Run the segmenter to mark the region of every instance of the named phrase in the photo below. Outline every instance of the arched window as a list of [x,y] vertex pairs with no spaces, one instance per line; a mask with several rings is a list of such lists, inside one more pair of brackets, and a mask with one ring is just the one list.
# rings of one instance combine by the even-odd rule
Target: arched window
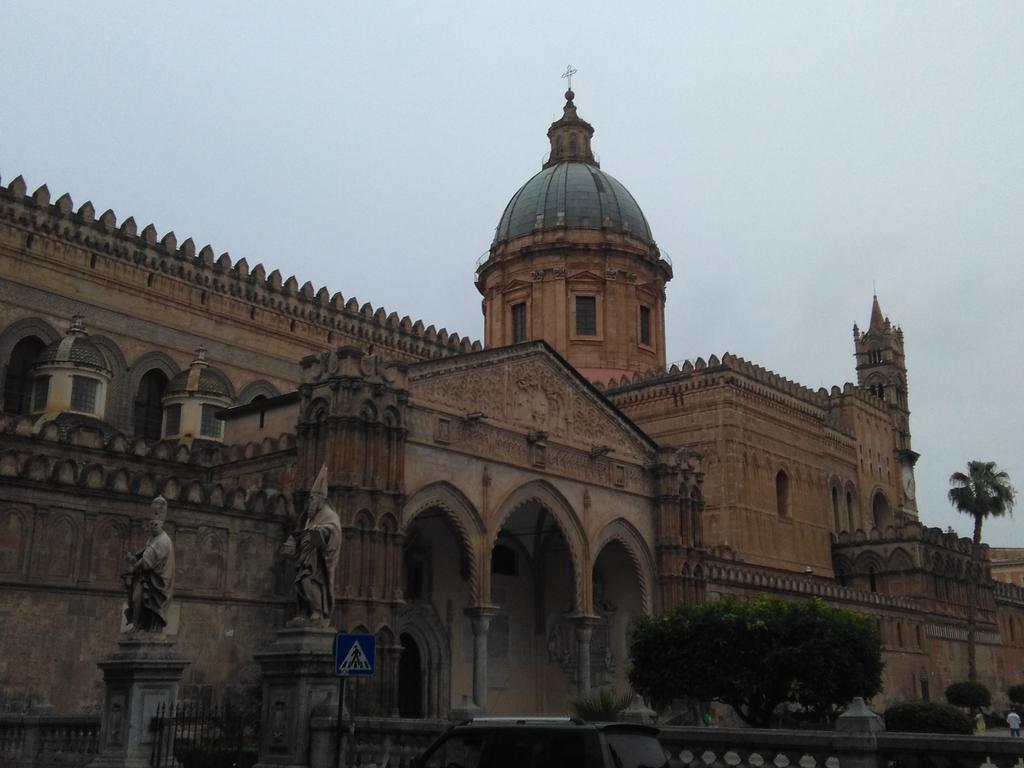
[[852,492],[847,490],[846,497],[846,505],[848,521],[848,530],[852,532],[855,530],[854,520],[853,499]]
[[145,438],[149,440],[159,440],[161,436],[161,426],[163,412],[161,402],[168,383],[168,377],[159,369],[154,369],[147,372],[141,379],[135,398],[134,404],[133,427],[135,436]]
[[888,502],[882,491],[875,492],[872,504],[873,521],[874,525],[877,529],[882,530],[890,523],[890,510]]
[[776,490],[777,512],[780,517],[789,517],[790,511],[789,484],[788,477],[785,471],[781,470],[777,473],[776,480]]
[[839,493],[837,488],[834,485],[831,490],[831,499],[836,533],[839,533],[842,529],[842,523],[840,518],[839,505]]
[[578,151],[578,140],[576,134],[572,134],[570,137],[570,150],[571,154],[576,155]]
[[34,336],[30,336],[21,340],[14,346],[7,364],[4,392],[3,411],[13,414],[26,414],[31,411],[32,381],[30,369],[46,346],[42,340]]
[[876,571],[873,565],[868,570],[869,584],[869,588],[871,592],[877,592],[877,584]]

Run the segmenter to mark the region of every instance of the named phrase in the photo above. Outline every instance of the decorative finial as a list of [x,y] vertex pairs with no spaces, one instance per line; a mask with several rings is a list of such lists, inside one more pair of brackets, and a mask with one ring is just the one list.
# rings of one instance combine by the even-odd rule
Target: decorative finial
[[560,76],[564,79],[567,79],[568,83],[567,98],[571,99],[572,97],[568,94],[572,94],[571,77],[578,72],[570,65],[568,65],[565,72]]
[[68,334],[85,334],[84,320],[84,316],[80,314],[73,315],[71,324],[68,330]]

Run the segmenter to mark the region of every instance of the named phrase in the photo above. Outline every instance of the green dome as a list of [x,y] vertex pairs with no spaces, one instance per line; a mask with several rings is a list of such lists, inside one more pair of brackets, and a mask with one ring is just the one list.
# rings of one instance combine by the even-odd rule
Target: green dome
[[225,374],[215,368],[203,365],[182,370],[173,377],[168,384],[164,394],[165,397],[184,394],[193,395],[197,394],[210,395],[231,399],[233,395],[231,385]]
[[46,347],[37,359],[35,367],[54,364],[70,364],[88,367],[109,373],[110,368],[102,352],[84,333],[79,333],[77,329]]
[[591,163],[570,161],[549,165],[524,184],[509,201],[496,229],[495,243],[504,241],[539,230],[549,230],[565,228],[602,229],[631,235],[651,244],[653,240],[647,220],[633,196],[619,181]]

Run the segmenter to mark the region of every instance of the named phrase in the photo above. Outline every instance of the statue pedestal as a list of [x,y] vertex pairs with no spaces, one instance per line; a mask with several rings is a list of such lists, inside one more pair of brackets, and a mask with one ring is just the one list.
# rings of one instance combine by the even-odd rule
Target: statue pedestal
[[336,632],[333,628],[300,627],[279,630],[275,643],[254,656],[262,668],[263,690],[262,732],[258,768],[310,766],[310,719],[315,708],[326,705],[332,712],[336,711],[339,685],[334,673],[333,645]]
[[155,735],[149,726],[159,707],[163,706],[165,712],[172,713],[177,701],[178,689],[184,668],[190,663],[188,659],[176,655],[173,650],[175,640],[160,633],[129,633],[122,636],[116,654],[97,662],[104,675],[104,693],[98,758],[89,764],[89,768],[149,768]]

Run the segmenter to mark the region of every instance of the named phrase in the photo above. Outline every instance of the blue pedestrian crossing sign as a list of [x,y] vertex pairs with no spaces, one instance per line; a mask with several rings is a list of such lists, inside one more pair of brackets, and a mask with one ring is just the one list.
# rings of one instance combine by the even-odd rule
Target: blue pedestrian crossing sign
[[335,644],[335,664],[336,676],[343,677],[368,677],[373,675],[375,670],[375,636],[371,634],[357,634],[341,633],[336,635]]

